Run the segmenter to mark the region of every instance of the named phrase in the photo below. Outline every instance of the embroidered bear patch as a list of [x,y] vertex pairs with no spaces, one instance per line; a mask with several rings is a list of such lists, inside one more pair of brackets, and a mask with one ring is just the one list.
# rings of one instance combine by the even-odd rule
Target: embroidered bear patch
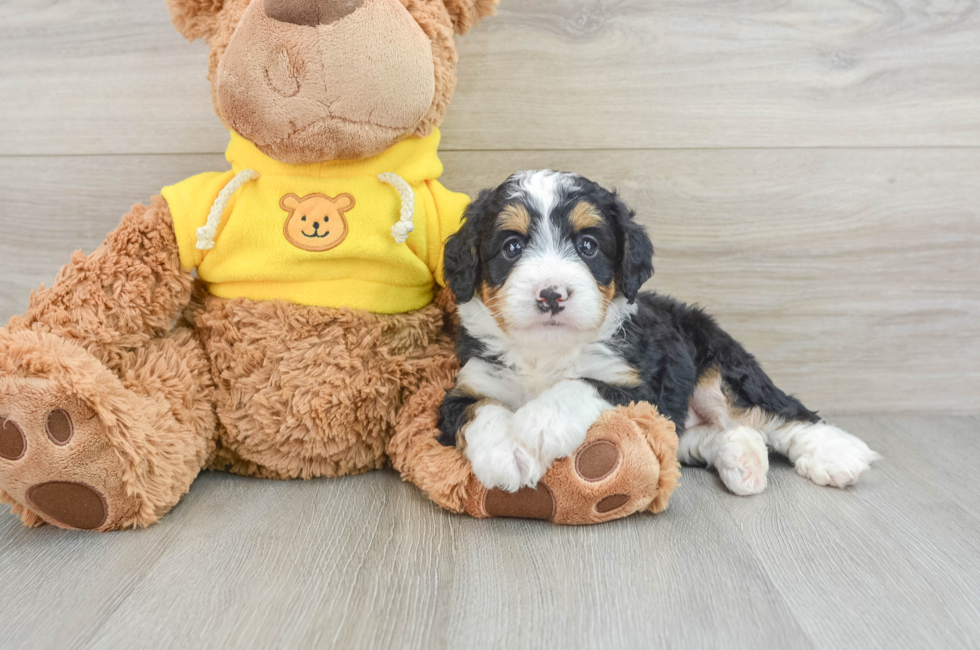
[[284,226],[284,235],[289,243],[305,251],[316,252],[328,251],[342,243],[348,234],[348,225],[345,214],[355,206],[354,196],[345,193],[333,198],[323,194],[316,193],[307,195],[301,198],[294,194],[288,194],[282,197],[280,204],[281,208],[289,213]]

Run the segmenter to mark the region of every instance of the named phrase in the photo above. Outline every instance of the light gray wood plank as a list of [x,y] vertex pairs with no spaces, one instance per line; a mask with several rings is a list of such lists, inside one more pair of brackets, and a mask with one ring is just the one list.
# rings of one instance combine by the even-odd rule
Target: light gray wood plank
[[[472,194],[522,168],[552,167],[577,170],[607,185],[618,186],[649,229],[657,247],[657,274],[648,286],[708,308],[728,330],[757,355],[779,384],[803,398],[813,408],[847,412],[930,409],[980,411],[980,287],[974,280],[980,252],[980,203],[976,199],[976,179],[980,177],[980,150],[794,150],[522,152],[446,152],[446,185]],[[30,290],[52,278],[74,249],[93,250],[133,202],[144,201],[160,187],[204,170],[226,168],[220,155],[191,156],[17,157],[0,161],[0,322],[25,309]]]
[[661,516],[641,515],[603,526],[562,528],[527,520],[478,521],[440,511],[389,471],[336,480],[268,482],[210,473],[200,477],[178,508],[150,530],[102,535],[22,528],[9,514],[0,519],[0,598],[5,604],[4,648],[114,648],[138,642],[140,647],[319,647],[476,648],[480,647],[701,648],[971,648],[980,643],[980,624],[976,596],[980,587],[980,513],[972,485],[959,479],[974,461],[978,417],[895,416],[834,417],[835,422],[864,437],[886,457],[856,487],[842,491],[811,485],[784,462],[774,462],[767,492],[747,499],[728,495],[713,472],[687,467],[669,510]]
[[[980,14],[975,0],[918,4],[854,0],[826,2],[710,1],[503,0],[499,15],[460,40],[459,89],[445,125],[446,149],[525,149],[852,146],[980,146]],[[204,43],[186,44],[170,25],[163,0],[17,0],[0,6],[0,155],[221,152],[225,140],[210,103]]]
[[28,529],[3,506],[0,517],[0,601],[7,616],[0,646],[7,648],[64,648],[86,642],[126,599],[173,542],[182,520],[183,508],[177,508],[173,514],[173,524],[142,531],[121,532],[113,535],[95,535],[83,532],[69,532],[50,527]]
[[[894,465],[901,481],[917,488],[915,492],[921,502],[928,505],[940,496],[960,507],[965,512],[980,514],[980,491],[976,490],[976,462],[980,455],[980,418],[938,418],[934,421],[925,421],[921,418],[894,414],[884,414],[876,417],[866,425],[869,437],[880,439],[895,455]],[[844,425],[850,424],[850,418],[841,418]],[[976,557],[980,563],[980,552]]]
[[[207,492],[208,508],[194,508],[199,518],[183,522],[180,538],[90,640],[77,647],[116,648],[137,637],[149,647],[342,647],[407,648],[546,647],[642,648],[671,646],[697,648],[811,647],[740,540],[716,502],[691,493],[678,499],[664,517],[642,516],[599,528],[556,528],[546,523],[510,520],[478,521],[441,512],[389,472],[348,479],[284,483],[248,481],[220,475],[204,476],[193,489]],[[734,570],[725,572],[699,560],[707,554]],[[684,538],[698,543],[678,544]]]
[[[819,488],[796,476],[784,462],[779,463],[786,471],[773,472],[763,499],[743,499],[723,494],[727,509],[763,562],[772,580],[817,648],[972,648],[980,641],[980,514],[972,486],[946,468],[966,469],[977,457],[969,454],[980,421],[975,418],[914,416],[836,417],[838,423],[866,440],[885,457],[855,487],[842,491]],[[957,461],[952,458],[952,450],[966,448]]]

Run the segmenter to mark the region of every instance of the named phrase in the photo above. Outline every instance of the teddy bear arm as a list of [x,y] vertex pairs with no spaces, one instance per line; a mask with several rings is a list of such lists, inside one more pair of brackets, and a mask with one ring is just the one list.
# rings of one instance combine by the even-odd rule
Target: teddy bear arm
[[172,329],[190,300],[194,281],[190,274],[181,268],[171,212],[165,199],[156,195],[148,206],[135,205],[94,253],[86,256],[78,250],[61,270],[50,288],[41,288],[32,295],[27,312],[11,320],[8,329],[13,330],[26,327],[42,329],[80,344],[94,353],[95,348],[109,352],[118,345],[132,346],[140,342],[144,343]]

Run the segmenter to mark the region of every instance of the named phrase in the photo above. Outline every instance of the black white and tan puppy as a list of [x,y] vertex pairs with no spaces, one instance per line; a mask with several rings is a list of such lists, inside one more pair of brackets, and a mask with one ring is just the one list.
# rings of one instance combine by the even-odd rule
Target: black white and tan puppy
[[769,448],[791,459],[799,473],[819,484],[844,487],[857,481],[877,455],[856,437],[827,423],[774,385],[755,359],[701,310],[640,288],[653,275],[651,240],[616,194],[580,176],[550,171],[518,172],[497,188],[483,191],[467,211],[460,231],[446,242],[445,277],[456,298],[461,325],[457,348],[462,367],[456,386],[446,394],[439,419],[440,443],[462,447],[482,484],[511,491],[536,484],[555,459],[569,455],[584,442],[587,430],[604,410],[636,401],[650,401],[675,424],[680,437],[679,460],[714,467],[730,491],[745,496],[765,489]]

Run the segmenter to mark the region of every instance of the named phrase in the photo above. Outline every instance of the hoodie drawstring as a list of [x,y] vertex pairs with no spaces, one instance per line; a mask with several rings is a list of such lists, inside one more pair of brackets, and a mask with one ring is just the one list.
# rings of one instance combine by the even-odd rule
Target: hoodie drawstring
[[378,174],[378,179],[382,182],[390,185],[395,188],[401,199],[400,221],[391,228],[392,235],[397,243],[404,243],[415,228],[413,221],[415,206],[414,192],[409,184],[397,174],[390,172]]
[[214,202],[210,211],[205,225],[197,228],[197,236],[198,240],[196,246],[197,250],[211,250],[215,244],[214,240],[225,208],[232,195],[245,184],[260,177],[258,171],[246,169],[236,175],[220,192]]

